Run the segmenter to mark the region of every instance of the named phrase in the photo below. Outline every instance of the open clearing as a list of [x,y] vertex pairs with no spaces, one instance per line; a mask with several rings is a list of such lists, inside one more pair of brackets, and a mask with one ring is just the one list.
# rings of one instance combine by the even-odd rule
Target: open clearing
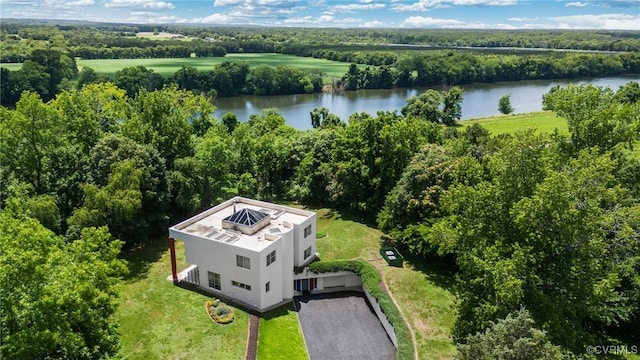
[[460,124],[464,127],[474,124],[478,124],[489,130],[492,136],[508,133],[514,133],[519,130],[534,129],[538,132],[543,132],[552,133],[557,129],[562,134],[568,134],[567,120],[559,117],[554,113],[550,111],[541,111],[522,114],[495,116],[484,118],[460,121]]

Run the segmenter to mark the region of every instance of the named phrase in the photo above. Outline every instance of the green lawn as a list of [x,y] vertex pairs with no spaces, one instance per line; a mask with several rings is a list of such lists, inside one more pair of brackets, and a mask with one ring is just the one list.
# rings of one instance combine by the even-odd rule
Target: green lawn
[[[235,308],[235,321],[227,325],[220,325],[212,322],[205,311],[205,302],[208,297],[175,286],[166,278],[171,272],[167,241],[159,238],[155,244],[125,255],[130,262],[131,275],[121,284],[119,306],[115,317],[120,326],[121,349],[118,356],[124,359],[244,359],[248,333],[248,314]],[[180,270],[184,265],[184,252],[182,242],[176,242],[176,248]]]
[[321,260],[355,259],[357,258],[367,260],[379,258],[379,243],[382,232],[374,228],[366,226],[357,219],[350,218],[349,216],[326,209],[310,209],[316,211],[318,232],[326,234],[326,236],[316,241],[317,251]]
[[461,121],[462,126],[465,127],[476,123],[481,125],[490,131],[491,135],[497,135],[507,133],[512,133],[518,130],[531,129],[538,129],[536,131],[552,133],[556,128],[562,133],[568,134],[567,121],[555,115],[555,113],[548,111],[542,111],[513,115],[505,115]]
[[264,53],[256,54],[251,53],[247,54],[229,54],[224,57],[194,58],[156,59],[110,59],[88,60],[79,59],[77,62],[79,68],[84,67],[91,67],[99,74],[104,74],[111,77],[115,76],[115,72],[125,67],[138,66],[145,66],[164,76],[171,76],[182,67],[195,67],[200,70],[212,70],[215,65],[227,61],[241,62],[246,61],[252,69],[260,65],[279,66],[286,66],[306,70],[317,70],[326,73],[327,75],[342,76],[347,72],[350,63],[330,61],[328,60],[269,53]]
[[[144,66],[151,69],[165,77],[172,75],[182,67],[195,67],[200,70],[212,70],[215,65],[226,61],[241,62],[246,61],[252,69],[260,65],[279,66],[286,66],[306,70],[316,70],[325,73],[328,80],[331,76],[342,77],[348,70],[350,63],[272,53],[246,53],[242,54],[228,54],[224,57],[192,58],[171,58],[149,59],[103,59],[91,60],[77,59],[78,68],[91,67],[99,74],[103,74],[111,77],[115,76],[116,71],[126,67],[139,66]],[[23,66],[19,63],[2,63],[0,67],[5,67],[12,71],[17,71]]]
[[303,336],[293,304],[293,302],[263,314],[260,320],[260,328],[258,346],[258,359],[263,360],[305,360],[309,359]]

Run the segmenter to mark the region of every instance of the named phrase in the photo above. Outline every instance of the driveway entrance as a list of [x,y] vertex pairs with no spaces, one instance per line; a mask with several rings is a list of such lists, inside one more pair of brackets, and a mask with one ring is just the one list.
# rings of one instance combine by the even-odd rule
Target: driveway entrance
[[342,360],[373,360],[390,360],[396,358],[396,350],[376,315],[368,304],[364,294],[357,292],[341,292],[339,293],[323,294],[300,297],[295,298],[296,308],[311,360],[323,360],[327,359]]

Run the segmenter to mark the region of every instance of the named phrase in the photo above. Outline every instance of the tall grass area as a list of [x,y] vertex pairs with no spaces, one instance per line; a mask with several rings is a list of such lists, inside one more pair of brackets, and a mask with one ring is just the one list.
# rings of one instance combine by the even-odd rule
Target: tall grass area
[[78,68],[89,67],[93,69],[99,74],[103,74],[113,78],[118,70],[128,67],[137,66],[144,66],[165,77],[171,76],[182,67],[194,67],[200,70],[212,70],[215,65],[225,61],[240,62],[247,62],[252,69],[260,65],[279,66],[285,66],[305,70],[315,70],[324,73],[329,77],[333,76],[342,77],[348,70],[350,63],[272,53],[246,53],[244,54],[228,54],[224,57],[190,58],[133,59],[117,59],[77,60]]
[[464,127],[474,124],[478,124],[490,131],[492,136],[508,133],[513,133],[519,130],[531,129],[535,129],[539,132],[553,133],[556,129],[563,134],[568,134],[568,129],[566,120],[557,116],[554,112],[547,111],[520,114],[495,116],[484,118],[460,121],[460,124]]
[[[205,310],[205,301],[210,298],[191,291],[176,287],[166,277],[171,273],[170,258],[167,248],[167,241],[161,238],[143,248],[124,255],[128,260],[131,273],[120,286],[120,299],[115,319],[120,325],[121,348],[118,356],[124,359],[244,359],[248,333],[248,314],[234,307],[235,319],[233,323],[225,325],[216,324],[210,319]],[[185,268],[183,242],[176,241],[176,250],[180,269]]]
[[260,327],[258,345],[258,360],[305,360],[309,359],[302,332],[293,303],[289,303],[276,309],[267,312],[262,315],[260,319]]

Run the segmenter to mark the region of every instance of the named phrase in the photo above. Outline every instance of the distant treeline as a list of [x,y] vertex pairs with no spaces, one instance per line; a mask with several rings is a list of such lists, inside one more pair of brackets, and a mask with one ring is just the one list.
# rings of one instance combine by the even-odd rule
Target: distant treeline
[[[398,52],[417,50],[424,47],[445,48],[467,47],[537,49],[565,49],[599,51],[640,52],[640,31],[572,31],[560,30],[510,31],[488,30],[334,29],[211,27],[194,27],[131,25],[88,25],[36,26],[9,22],[0,24],[0,62],[20,62],[27,58],[33,49],[45,46],[57,37],[65,40],[71,55],[90,59],[109,58],[136,58],[187,57],[194,53],[198,56],[222,56],[226,53],[273,52],[374,65],[390,65],[396,60]],[[151,39],[132,36],[141,31],[168,32],[194,39]],[[384,49],[383,53],[376,53],[377,58],[361,59],[361,53]]]
[[[511,81],[609,76],[624,74],[640,74],[640,53],[605,54],[581,53],[558,53],[543,55],[480,54],[464,51],[428,51],[403,54],[392,67],[386,66],[377,67],[369,66],[363,69],[353,64],[342,79],[342,84],[348,89],[387,88],[391,85],[398,87],[451,85],[462,85],[476,82],[489,83],[500,81]],[[359,53],[359,57],[365,60],[369,55],[374,62],[380,58],[374,53]]]

